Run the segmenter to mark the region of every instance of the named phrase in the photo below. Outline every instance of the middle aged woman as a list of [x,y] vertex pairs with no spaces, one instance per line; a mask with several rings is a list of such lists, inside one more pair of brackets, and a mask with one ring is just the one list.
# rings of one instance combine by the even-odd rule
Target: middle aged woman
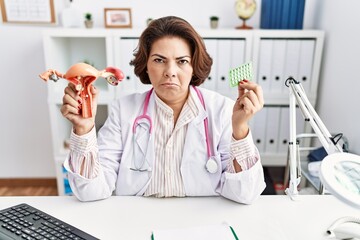
[[[69,181],[74,194],[82,201],[103,199],[113,195],[133,195],[163,197],[208,196],[220,195],[237,202],[248,204],[257,199],[265,187],[263,171],[258,151],[253,142],[248,123],[251,117],[263,107],[262,89],[258,84],[245,80],[240,82],[238,88],[238,99],[234,101],[215,92],[197,87],[202,84],[209,75],[212,63],[201,37],[187,21],[177,17],[171,16],[153,20],[140,36],[138,47],[131,62],[137,75],[144,84],[151,84],[153,88],[148,92],[131,94],[120,98],[114,103],[107,120],[96,137],[95,117],[86,119],[82,117],[80,95],[70,83],[66,88],[61,112],[73,125],[70,144],[70,154],[64,165],[69,172]],[[93,112],[96,113],[98,92],[94,87],[91,92],[93,96]]]

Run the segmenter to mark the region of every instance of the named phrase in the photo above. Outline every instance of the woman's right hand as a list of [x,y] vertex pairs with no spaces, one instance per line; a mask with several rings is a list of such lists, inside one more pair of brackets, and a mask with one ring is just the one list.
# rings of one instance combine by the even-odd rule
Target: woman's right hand
[[92,95],[92,110],[93,116],[90,118],[82,118],[82,100],[80,96],[80,91],[76,91],[74,84],[70,83],[67,86],[64,91],[65,94],[63,98],[63,104],[60,110],[63,116],[69,120],[73,125],[73,129],[75,134],[79,135],[83,135],[89,132],[94,127],[95,123],[95,119],[97,107],[97,100],[98,92],[94,86],[91,87],[90,91]]

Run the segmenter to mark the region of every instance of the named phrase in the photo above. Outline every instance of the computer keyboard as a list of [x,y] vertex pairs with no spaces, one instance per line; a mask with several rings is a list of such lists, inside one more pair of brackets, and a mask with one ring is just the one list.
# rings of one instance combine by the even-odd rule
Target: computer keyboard
[[18,205],[13,206],[6,209],[0,210],[0,240],[71,240],[98,240],[98,239],[81,230],[74,227],[58,219],[27,204],[23,203]]

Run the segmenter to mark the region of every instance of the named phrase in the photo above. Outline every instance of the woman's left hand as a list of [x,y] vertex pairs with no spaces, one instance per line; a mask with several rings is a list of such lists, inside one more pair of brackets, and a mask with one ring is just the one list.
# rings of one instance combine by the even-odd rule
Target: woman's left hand
[[253,117],[255,113],[262,109],[264,104],[263,93],[261,86],[253,82],[246,80],[242,80],[244,81],[239,82],[238,89],[238,98],[235,103],[233,109],[232,121],[233,133],[233,137],[238,140],[245,138],[249,132],[248,121]]

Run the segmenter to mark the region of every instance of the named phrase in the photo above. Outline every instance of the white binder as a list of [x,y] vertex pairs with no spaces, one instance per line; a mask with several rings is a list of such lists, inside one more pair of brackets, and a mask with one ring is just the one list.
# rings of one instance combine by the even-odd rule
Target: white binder
[[282,92],[282,89],[285,83],[284,74],[286,52],[286,50],[287,40],[283,39],[275,39],[277,40],[273,40],[272,49],[272,64],[271,75],[269,83],[270,85],[270,89],[269,89],[271,93],[278,94]]
[[272,63],[272,50],[273,40],[263,39],[260,41],[259,62],[257,78],[257,82],[263,87],[264,95],[267,95],[270,91],[270,82]]
[[279,136],[280,118],[280,107],[274,106],[276,107],[267,107],[266,127],[265,144],[265,152],[268,153],[276,153],[278,149]]
[[[279,138],[278,153],[287,153],[288,149],[290,129],[290,125],[289,118],[290,120],[289,111],[289,107],[287,106],[282,106],[280,112],[280,117]],[[296,131],[298,134],[306,132],[305,131],[305,120],[301,113],[300,109],[298,108],[297,107],[296,116]]]
[[135,48],[138,40],[132,39],[120,39],[119,48],[119,52],[115,54],[120,56],[120,67],[124,73],[125,77],[122,82],[120,82],[119,86],[118,86],[120,94],[126,94],[136,92],[136,89],[137,85],[136,81],[140,81],[135,77],[134,70],[133,66],[130,66],[130,61],[134,58],[133,53],[133,51]]
[[231,40],[223,39],[219,40],[218,41],[218,52],[217,50],[218,56],[218,74],[216,84],[217,82],[216,88],[218,92],[226,96],[230,96],[230,86],[228,78],[229,67],[231,66],[231,57],[232,53],[231,44]]
[[305,93],[310,94],[311,90],[311,84],[312,78],[311,80],[313,66],[314,58],[315,40],[302,40],[301,43],[300,60],[298,78],[297,80],[300,81],[305,91]]
[[204,39],[204,42],[206,46],[206,49],[213,61],[213,62],[210,74],[209,73],[208,79],[206,79],[202,86],[205,88],[216,91],[217,73],[217,58],[218,60],[217,51],[217,41],[219,40],[213,39]]
[[264,107],[261,111],[257,112],[253,118],[252,123],[252,130],[253,140],[258,149],[260,153],[264,153],[265,149],[265,135],[266,131],[267,113],[267,107]]
[[[301,40],[295,39],[290,39],[292,40],[287,40],[287,45],[286,56],[284,74],[284,78],[285,80],[291,76],[292,77],[297,80],[298,78],[299,63],[300,57],[299,59],[300,52]],[[284,94],[288,94],[289,93],[289,89],[284,84],[282,89]]]
[[289,125],[289,118],[290,120],[289,111],[289,107],[287,106],[282,106],[280,110],[280,118],[279,125],[280,123],[279,130],[279,136],[278,153],[287,153],[289,144],[289,132],[290,134]]
[[[242,64],[246,62],[245,55],[245,40],[243,39],[233,39],[235,40],[231,40],[231,47],[232,51],[231,54],[230,67],[227,72],[229,73],[229,69],[231,68],[232,69],[238,67]],[[238,91],[236,87],[231,87],[229,86],[230,84],[228,79],[227,84],[229,87],[230,91],[228,96],[233,99],[236,99],[238,96]],[[228,74],[227,77],[229,77]]]

